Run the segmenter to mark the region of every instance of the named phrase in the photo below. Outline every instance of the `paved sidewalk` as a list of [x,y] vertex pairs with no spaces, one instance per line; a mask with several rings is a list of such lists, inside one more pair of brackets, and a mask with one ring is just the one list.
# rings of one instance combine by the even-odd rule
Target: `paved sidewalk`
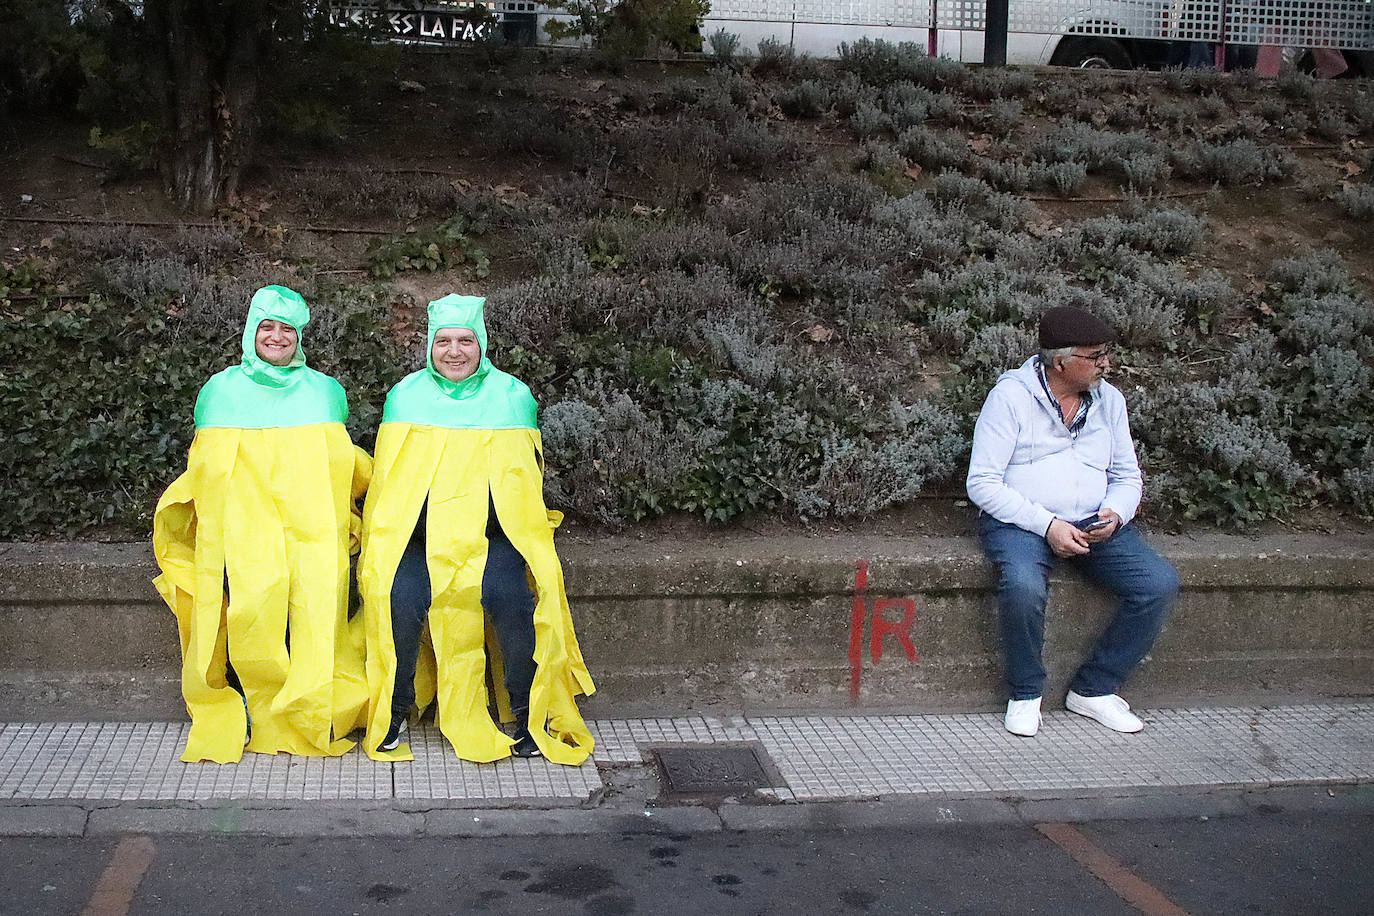
[[294,802],[362,800],[404,807],[425,799],[450,807],[570,808],[597,803],[605,787],[601,768],[646,764],[653,746],[749,743],[765,751],[778,783],[759,791],[760,799],[787,802],[1094,793],[1113,790],[1197,787],[1266,787],[1295,784],[1354,783],[1374,780],[1374,701],[1289,706],[1145,710],[1146,731],[1123,736],[1066,711],[1048,712],[1038,738],[1024,740],[1004,732],[998,714],[904,716],[696,717],[597,720],[590,723],[598,742],[594,758],[576,769],[537,760],[508,760],[488,766],[455,759],[434,728],[421,729],[412,737],[416,761],[402,764],[374,763],[358,751],[330,759],[247,754],[238,765],[184,764],[177,761],[188,726],[183,723],[12,723],[0,727],[0,800],[117,800],[125,802],[209,802],[234,799]]

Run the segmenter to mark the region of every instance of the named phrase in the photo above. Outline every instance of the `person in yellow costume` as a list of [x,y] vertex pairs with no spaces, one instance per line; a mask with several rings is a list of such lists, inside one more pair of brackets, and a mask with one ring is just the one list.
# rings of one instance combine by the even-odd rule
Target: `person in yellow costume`
[[[575,637],[552,532],[562,517],[547,510],[543,500],[542,445],[536,421],[537,405],[528,387],[489,362],[483,298],[449,295],[429,304],[426,367],[406,377],[388,393],[378,437],[373,481],[367,498],[359,579],[367,622],[367,667],[372,709],[364,748],[377,760],[413,760],[404,737],[416,700],[416,671],[426,622],[435,663],[439,727],[460,758],[487,763],[511,756],[543,756],[559,764],[578,765],[591,753],[593,741],[574,700],[595,690]],[[489,642],[501,718],[516,721],[515,738],[509,737],[491,720],[486,682]],[[487,640],[485,617],[490,617],[496,640]]]
[[192,722],[182,761],[237,762],[245,751],[321,756],[342,754],[354,745],[345,736],[366,722],[367,691],[362,622],[348,620],[349,555],[362,529],[356,502],[366,490],[372,463],[346,432],[347,402],[338,382],[306,366],[300,336],[310,317],[303,297],[285,287],[267,286],[253,295],[242,340],[242,362],[214,375],[199,391],[194,412],[196,434],[189,451],[187,469],[161,497],[154,518],[154,547],[161,574],[153,582],[177,618],[182,652],[181,686]]

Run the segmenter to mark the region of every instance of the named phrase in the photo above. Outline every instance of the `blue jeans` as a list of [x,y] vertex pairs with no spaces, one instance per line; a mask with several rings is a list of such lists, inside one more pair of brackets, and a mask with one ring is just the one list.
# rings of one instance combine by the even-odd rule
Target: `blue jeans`
[[[1084,697],[1114,694],[1154,644],[1181,584],[1174,568],[1151,548],[1129,523],[1108,540],[1092,545],[1090,554],[1066,560],[1121,599],[1114,617],[1100,637],[1088,661],[1079,668],[1069,688]],[[999,606],[1007,682],[1011,700],[1032,699],[1043,695],[1046,673],[1042,659],[1045,607],[1048,595],[1048,577],[1057,559],[1044,538],[982,513],[978,521],[979,538],[987,557],[997,566]]]
[[[491,620],[501,648],[505,685],[513,712],[528,710],[530,689],[535,672],[534,597],[527,582],[525,561],[506,536],[499,523],[494,507],[490,507],[487,530],[488,554],[482,580],[481,599],[483,609]],[[423,511],[398,566],[391,590],[391,609],[396,668],[392,699],[392,720],[407,717],[416,700],[414,682],[421,632],[430,610],[431,590],[426,560],[425,535],[426,517]]]

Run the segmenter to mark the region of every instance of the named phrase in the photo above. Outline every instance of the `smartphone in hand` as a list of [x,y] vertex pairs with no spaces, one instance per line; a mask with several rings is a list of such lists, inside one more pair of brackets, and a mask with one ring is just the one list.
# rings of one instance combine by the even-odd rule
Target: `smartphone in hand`
[[1112,524],[1112,520],[1100,518],[1098,514],[1095,514],[1075,523],[1075,527],[1085,532],[1089,532],[1103,528]]

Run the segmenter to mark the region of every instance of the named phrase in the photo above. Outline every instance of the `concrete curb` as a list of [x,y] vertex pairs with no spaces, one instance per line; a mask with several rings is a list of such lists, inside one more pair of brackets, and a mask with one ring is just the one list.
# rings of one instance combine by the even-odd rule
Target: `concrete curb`
[[1007,826],[1130,820],[1202,819],[1287,812],[1345,814],[1374,812],[1374,782],[1335,782],[1261,787],[1218,785],[1105,793],[1091,790],[1043,798],[911,796],[867,800],[764,805],[739,804],[728,800],[715,808],[702,805],[671,807],[605,806],[576,809],[467,808],[438,806],[425,811],[404,811],[392,806],[275,805],[232,801],[212,806],[152,805],[145,803],[0,803],[0,837],[93,837],[132,834],[291,837],[449,837],[564,836],[606,834],[666,836],[721,832],[878,830],[896,828],[1002,824]]
[[23,837],[61,837],[85,836],[91,809],[69,802],[57,804],[2,802],[0,806],[0,836]]
[[216,807],[157,807],[132,803],[91,811],[86,830],[87,835],[142,833],[210,835],[252,835],[290,837],[411,836],[421,835],[424,821],[423,815],[386,808],[379,809],[339,808],[317,805],[264,808],[250,807],[236,801],[228,801]]

